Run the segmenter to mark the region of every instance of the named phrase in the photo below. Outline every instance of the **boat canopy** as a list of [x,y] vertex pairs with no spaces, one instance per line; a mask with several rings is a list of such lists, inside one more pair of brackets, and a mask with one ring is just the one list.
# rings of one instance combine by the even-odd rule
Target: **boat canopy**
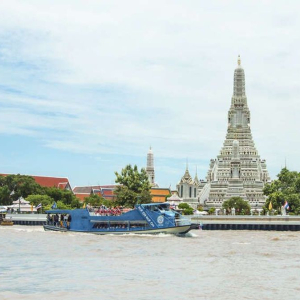
[[71,212],[71,210],[63,209],[55,209],[51,210],[47,210],[46,213],[47,214],[70,214]]
[[142,206],[146,209],[148,209],[152,211],[160,210],[161,211],[168,211],[170,208],[170,203],[151,203],[149,204],[142,204]]

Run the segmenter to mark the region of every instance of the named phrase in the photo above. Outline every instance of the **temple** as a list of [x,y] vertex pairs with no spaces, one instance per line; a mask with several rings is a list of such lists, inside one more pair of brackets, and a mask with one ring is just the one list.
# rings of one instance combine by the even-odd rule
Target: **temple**
[[151,186],[158,186],[155,183],[155,179],[154,162],[154,157],[153,152],[151,148],[151,146],[147,154],[147,163],[146,172],[148,176]]
[[197,169],[194,179],[191,176],[189,172],[188,165],[187,163],[186,166],[186,171],[177,185],[177,189],[179,197],[183,200],[183,202],[190,204],[191,208],[192,207],[196,209],[199,203],[198,195],[198,191],[200,184],[197,174]]
[[220,153],[216,159],[211,159],[206,181],[200,181],[198,199],[199,203],[208,207],[221,207],[223,202],[231,197],[238,196],[249,201],[251,208],[259,208],[263,206],[265,202],[265,197],[263,194],[263,186],[270,180],[265,161],[261,159],[256,148],[252,137],[250,125],[250,112],[247,103],[247,98],[245,92],[245,77],[244,70],[241,65],[241,60],[239,55],[238,60],[238,65],[234,72],[234,85],[230,108],[228,114],[228,120],[227,135]]

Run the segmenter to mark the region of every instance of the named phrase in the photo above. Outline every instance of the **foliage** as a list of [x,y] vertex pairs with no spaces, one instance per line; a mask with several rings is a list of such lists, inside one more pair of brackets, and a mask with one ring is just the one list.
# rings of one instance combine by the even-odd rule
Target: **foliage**
[[194,211],[193,208],[189,207],[190,208],[184,209],[182,213],[184,214],[182,215],[192,215]]
[[112,201],[107,200],[99,195],[95,194],[84,198],[84,202],[94,207],[98,207],[102,205],[105,205],[106,207],[110,207],[112,203]]
[[115,182],[120,184],[115,191],[116,199],[115,201],[116,205],[127,207],[134,207],[138,203],[150,203],[152,199],[151,197],[150,190],[151,186],[146,171],[142,168],[140,173],[136,165],[133,168],[131,165],[127,165],[126,167],[122,169],[121,174],[115,171],[116,178]]
[[45,187],[44,190],[45,194],[49,196],[55,201],[57,202],[60,201],[64,204],[71,208],[80,208],[81,204],[80,202],[71,191],[67,190],[63,190],[55,187]]
[[223,202],[222,207],[227,210],[225,211],[229,211],[233,208],[235,208],[235,214],[239,215],[250,214],[250,210],[251,208],[248,202],[248,201],[243,200],[241,197],[231,197],[231,198]]
[[194,212],[193,207],[192,209],[188,203],[180,203],[178,206],[179,209],[183,210],[182,213],[184,215],[189,215],[193,214],[193,210]]
[[203,206],[199,205],[197,208],[198,211],[202,212],[203,210]]
[[213,207],[208,210],[208,214],[210,214],[211,215],[215,213],[215,208]]
[[33,177],[19,174],[15,175],[0,176],[0,204],[11,205],[13,201],[17,200],[20,197],[26,198],[28,196],[34,194],[43,194],[43,189],[40,185],[36,183]]
[[300,173],[295,171],[290,171],[286,168],[283,168],[278,175],[277,174],[278,179],[273,181],[269,184],[265,185],[264,190],[264,194],[268,197],[266,201],[265,208],[269,208],[269,203],[272,202],[272,206],[274,210],[281,211],[282,204],[286,201],[288,202],[290,207],[289,211],[295,214],[300,214]]
[[190,208],[189,204],[187,203],[180,203],[178,206],[179,209],[186,209]]
[[0,205],[11,205],[13,201],[17,200],[18,198],[23,197],[36,206],[40,203],[42,203],[42,210],[50,209],[54,201],[61,201],[63,206],[70,208],[80,208],[80,202],[71,191],[64,190],[54,187],[43,187],[36,183],[33,177],[24,175],[17,174],[17,175],[0,176]]
[[36,206],[41,203],[42,204],[42,208],[38,211],[40,212],[44,212],[46,210],[50,209],[54,201],[53,200],[50,196],[46,195],[30,195],[25,199],[31,203],[29,204]]

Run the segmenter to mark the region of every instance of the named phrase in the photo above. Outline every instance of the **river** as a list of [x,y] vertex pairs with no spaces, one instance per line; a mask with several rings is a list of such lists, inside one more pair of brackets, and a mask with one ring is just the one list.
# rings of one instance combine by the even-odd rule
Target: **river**
[[0,299],[14,300],[19,299],[61,299],[65,300],[72,299],[132,299],[137,300],[156,299],[161,300],[180,299],[300,299],[300,232],[240,231],[193,231],[185,237],[161,234],[152,236],[148,235],[98,236],[90,234],[72,233],[46,232],[40,227],[16,226],[0,228],[1,249],[0,254]]

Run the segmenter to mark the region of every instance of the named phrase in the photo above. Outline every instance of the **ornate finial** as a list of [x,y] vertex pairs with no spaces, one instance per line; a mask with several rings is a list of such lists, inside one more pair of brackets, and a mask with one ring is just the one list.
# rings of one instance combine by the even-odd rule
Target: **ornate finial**
[[238,66],[242,65],[241,64],[241,59],[239,54],[238,56]]

